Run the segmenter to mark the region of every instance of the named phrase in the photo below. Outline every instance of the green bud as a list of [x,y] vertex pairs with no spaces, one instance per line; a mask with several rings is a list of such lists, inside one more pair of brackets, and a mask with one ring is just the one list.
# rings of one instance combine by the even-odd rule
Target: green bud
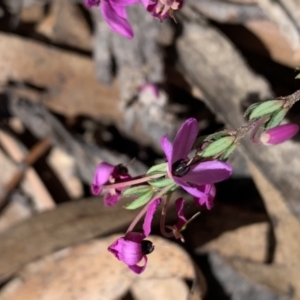
[[167,163],[162,163],[157,165],[156,165],[152,167],[148,170],[146,174],[150,176],[152,175],[159,174],[166,174],[167,170]]
[[154,187],[157,188],[163,188],[167,186],[172,184],[174,181],[172,179],[166,178],[161,178],[157,179],[149,181],[149,184]]
[[236,144],[232,144],[227,150],[222,153],[218,159],[222,161],[226,161],[232,153],[233,153],[237,146]]
[[133,210],[145,205],[153,197],[154,193],[152,190],[151,190],[142,195],[141,196],[125,206],[126,209]]
[[199,156],[204,157],[212,157],[223,152],[224,151],[233,144],[235,137],[233,136],[228,136],[219,139],[213,142],[200,152],[198,154]]
[[126,197],[136,196],[140,196],[146,193],[146,192],[153,191],[153,188],[151,186],[147,185],[139,185],[141,186],[137,186],[126,188],[126,189],[122,191],[122,195]]
[[249,117],[249,120],[252,120],[261,117],[269,115],[275,112],[280,109],[284,105],[284,101],[282,100],[271,100],[263,102],[255,107],[252,111]]

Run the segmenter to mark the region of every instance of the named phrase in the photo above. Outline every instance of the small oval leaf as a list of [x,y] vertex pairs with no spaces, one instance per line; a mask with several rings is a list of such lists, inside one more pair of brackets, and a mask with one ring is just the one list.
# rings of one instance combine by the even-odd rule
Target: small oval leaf
[[167,163],[163,163],[156,165],[152,167],[148,170],[146,174],[148,175],[159,174],[166,174],[167,170]]
[[159,188],[163,188],[173,183],[174,181],[171,179],[167,178],[163,178],[161,179],[153,180],[149,181],[149,184],[154,187]]
[[199,156],[204,157],[212,157],[224,151],[229,147],[231,146],[235,138],[236,137],[230,136],[226,136],[228,137],[223,137],[207,146],[202,152],[198,153]]
[[287,113],[288,110],[284,109],[281,110],[272,115],[270,119],[267,123],[265,127],[265,129],[270,129],[279,125],[280,124]]
[[244,114],[244,118],[245,117],[251,113],[257,106],[261,104],[260,102],[256,103],[255,103],[249,106],[246,110]]
[[128,188],[122,191],[122,195],[127,197],[134,196],[139,196],[144,194],[149,191],[151,191],[154,189],[151,186],[147,185],[139,185],[141,186],[136,186]]
[[125,206],[125,208],[131,210],[136,209],[142,206],[143,206],[153,197],[154,193],[152,190],[151,190],[142,195],[138,198],[136,199],[132,202]]
[[271,100],[263,102],[261,104],[254,108],[249,117],[249,120],[255,119],[260,117],[269,115],[275,112],[281,108],[284,104],[284,101],[282,100]]

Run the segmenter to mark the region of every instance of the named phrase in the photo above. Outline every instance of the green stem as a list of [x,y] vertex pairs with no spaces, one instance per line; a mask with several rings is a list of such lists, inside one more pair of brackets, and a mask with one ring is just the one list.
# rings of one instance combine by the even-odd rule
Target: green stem
[[126,181],[118,183],[106,185],[103,185],[101,188],[104,190],[115,189],[125,187],[142,183],[149,181],[149,180],[158,178],[164,176],[164,174],[157,174],[149,176],[148,176],[132,180],[128,181]]
[[173,184],[167,186],[163,189],[149,201],[147,205],[142,209],[132,222],[126,232],[127,233],[133,230],[133,229],[136,225],[138,222],[143,216],[147,211],[150,205],[157,199],[161,197],[167,192],[175,185]]

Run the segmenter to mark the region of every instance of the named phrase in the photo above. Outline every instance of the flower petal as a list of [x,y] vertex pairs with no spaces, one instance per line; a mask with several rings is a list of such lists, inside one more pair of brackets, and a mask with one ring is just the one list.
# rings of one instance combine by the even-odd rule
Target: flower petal
[[210,184],[222,181],[228,178],[229,178],[232,173],[232,166],[227,163],[222,162],[215,160],[211,161],[203,162],[191,167],[190,171],[185,175],[180,178],[183,180],[193,184],[200,185]]
[[141,274],[146,268],[147,264],[147,257],[145,254],[143,257],[144,261],[144,265],[142,266],[140,266],[136,264],[137,265],[132,265],[128,266],[131,270],[137,274]]
[[197,187],[199,190],[204,192],[208,197],[206,198],[194,198],[196,204],[200,206],[201,205],[205,204],[208,210],[209,210],[213,207],[213,203],[216,193],[216,189],[215,185],[211,184],[206,184],[208,185],[198,186]]
[[99,6],[100,2],[100,0],[84,0],[85,5],[90,8],[95,6]]
[[168,163],[169,171],[171,174],[172,168],[172,158],[173,148],[172,144],[168,139],[166,135],[162,137],[160,141],[161,145],[162,148],[164,152]]
[[174,163],[181,159],[185,159],[188,155],[192,148],[197,137],[199,130],[199,128],[197,120],[193,118],[188,118],[182,125],[178,131],[176,135],[175,139],[173,143],[173,150],[171,163],[173,164]]
[[93,181],[91,186],[91,190],[92,194],[97,195],[99,195],[101,192],[101,186],[105,184],[109,179],[110,176],[113,172],[115,168],[113,165],[103,162],[98,165],[94,175]]
[[150,205],[147,210],[143,225],[144,235],[147,236],[150,234],[151,230],[151,224],[154,214],[157,209],[157,207],[161,204],[162,200],[160,198],[155,200],[150,204]]
[[110,3],[114,6],[127,6],[132,5],[138,3],[140,3],[140,0],[109,0]]
[[102,13],[103,17],[108,24],[111,29],[119,34],[123,35],[124,36],[129,39],[133,38],[133,32],[130,24],[128,23],[126,13],[125,7],[121,6],[115,6],[117,5],[112,6],[110,2],[106,0],[102,1],[100,6],[102,10]]
[[190,194],[195,197],[198,198],[208,199],[208,195],[203,192],[196,187],[193,187],[191,186],[187,183],[181,179],[177,177],[173,177],[174,181]]
[[121,200],[121,196],[116,194],[114,195],[110,194],[106,194],[104,197],[104,202],[105,206],[106,206],[110,207],[115,205]]
[[179,219],[176,225],[176,227],[179,231],[181,229],[183,225],[187,222],[187,220],[184,215],[183,211],[184,205],[184,198],[178,198],[175,202],[175,208],[176,210],[178,215],[178,219]]
[[143,256],[141,243],[134,242],[126,239],[124,238],[118,238],[113,244],[108,247],[108,251],[109,251],[114,254],[116,258],[122,261],[129,266],[134,265],[138,263],[142,260]]

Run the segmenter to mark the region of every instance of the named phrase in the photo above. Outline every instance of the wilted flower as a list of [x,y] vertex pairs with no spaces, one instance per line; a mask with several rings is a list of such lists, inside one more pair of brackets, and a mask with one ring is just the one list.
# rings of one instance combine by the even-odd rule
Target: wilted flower
[[175,183],[179,185],[189,193],[198,199],[203,199],[207,200],[212,189],[211,184],[222,181],[231,176],[232,168],[229,164],[215,160],[203,162],[199,162],[192,165],[187,165],[188,160],[188,155],[191,151],[199,131],[197,120],[192,117],[184,122],[176,135],[173,145],[166,136],[163,136],[161,140],[161,145],[166,156],[168,164],[168,176],[173,179]]
[[[154,251],[154,246],[151,241],[144,239],[149,235],[151,231],[151,223],[155,212],[157,208],[161,203],[161,199],[157,199],[149,205],[144,221],[143,228],[144,233],[132,232],[127,232],[125,236],[118,239],[111,245],[108,248],[109,251],[114,254],[116,258],[122,261],[134,272],[138,274],[142,273],[145,269],[147,265],[147,255]],[[144,263],[141,267],[137,264],[144,259]]]
[[155,17],[162,21],[166,18],[170,17],[174,18],[173,13],[174,11],[179,9],[182,7],[183,1],[184,0],[141,0],[144,6],[147,10],[147,11],[151,13],[153,17]]
[[299,126],[295,124],[287,124],[283,125],[277,126],[268,130],[267,130],[261,134],[260,138],[260,142],[266,145],[274,145],[282,143],[289,139],[290,139],[297,134],[299,130]]
[[[118,165],[116,166],[103,162],[98,165],[98,166],[94,175],[93,181],[91,185],[91,190],[93,195],[99,195],[102,191],[102,186],[108,183],[112,184],[115,183],[120,183],[128,180],[132,177],[128,173],[127,169],[122,165]],[[109,193],[104,196],[104,202],[106,206],[113,206],[121,199],[121,195],[122,187],[117,189],[113,188],[109,189]]]

